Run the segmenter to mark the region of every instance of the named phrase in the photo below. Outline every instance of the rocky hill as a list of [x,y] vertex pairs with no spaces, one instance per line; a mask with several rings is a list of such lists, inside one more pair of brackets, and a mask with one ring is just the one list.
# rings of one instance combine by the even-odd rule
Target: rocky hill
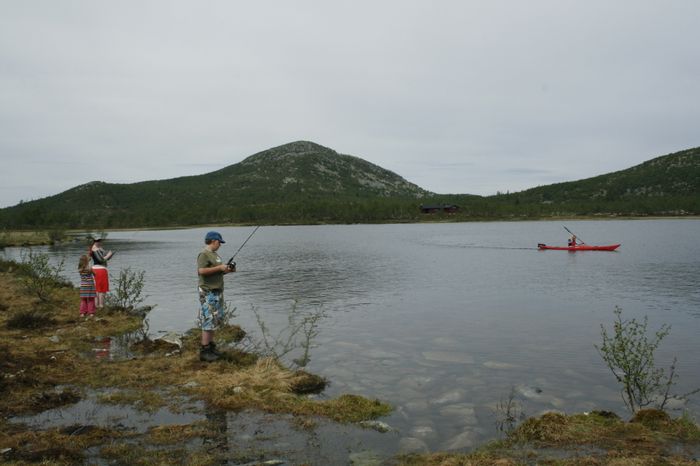
[[417,199],[431,194],[396,174],[357,157],[339,154],[333,150],[311,142],[299,141],[270,149],[251,156],[241,162],[207,174],[127,184],[115,184],[96,181],[81,185],[59,194],[0,210],[0,225],[5,228],[44,228],[48,227],[77,228],[104,226],[137,227],[256,221],[261,218],[280,218],[284,210],[294,212],[295,222],[300,220],[298,212],[307,210],[301,218],[326,217],[333,215],[341,204],[379,199]]

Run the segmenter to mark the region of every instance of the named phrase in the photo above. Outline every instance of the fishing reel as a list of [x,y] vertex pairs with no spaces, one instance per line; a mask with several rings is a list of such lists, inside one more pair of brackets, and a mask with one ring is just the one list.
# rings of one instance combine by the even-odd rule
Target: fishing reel
[[236,270],[236,263],[237,262],[233,261],[233,256],[226,264],[228,271],[230,271],[231,272]]

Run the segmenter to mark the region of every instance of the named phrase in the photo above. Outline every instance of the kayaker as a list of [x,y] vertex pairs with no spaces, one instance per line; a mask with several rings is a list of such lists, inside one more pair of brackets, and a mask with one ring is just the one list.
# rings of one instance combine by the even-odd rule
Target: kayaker
[[577,242],[576,244],[577,239],[575,234],[572,234],[571,238],[569,238],[568,242],[568,246],[571,247],[576,247]]

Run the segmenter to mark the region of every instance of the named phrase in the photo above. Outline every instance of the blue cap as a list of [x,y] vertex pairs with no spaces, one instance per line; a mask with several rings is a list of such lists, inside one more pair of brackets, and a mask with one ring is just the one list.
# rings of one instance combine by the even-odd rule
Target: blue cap
[[225,243],[225,242],[222,237],[221,234],[215,231],[209,231],[206,235],[205,237],[205,241],[212,240],[218,240],[221,244]]

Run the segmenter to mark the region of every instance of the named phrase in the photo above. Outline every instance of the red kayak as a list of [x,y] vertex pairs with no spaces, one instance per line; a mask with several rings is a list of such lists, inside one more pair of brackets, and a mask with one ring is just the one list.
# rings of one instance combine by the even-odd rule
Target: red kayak
[[621,244],[606,245],[600,246],[582,244],[578,244],[574,246],[548,246],[539,242],[538,249],[543,250],[553,250],[580,251],[613,251],[617,249]]

